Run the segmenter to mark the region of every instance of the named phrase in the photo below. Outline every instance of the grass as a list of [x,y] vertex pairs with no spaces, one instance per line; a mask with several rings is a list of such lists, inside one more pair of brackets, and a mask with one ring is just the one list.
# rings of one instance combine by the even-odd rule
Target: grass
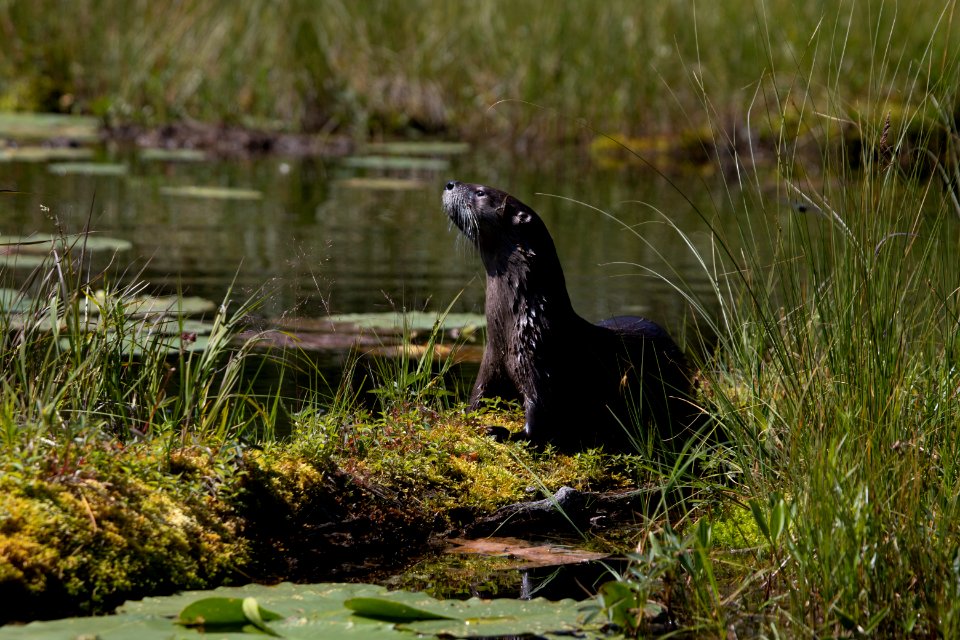
[[[714,252],[696,255],[712,286],[712,296],[691,294],[677,274],[661,274],[689,297],[701,335],[700,401],[731,438],[708,467],[724,475],[691,479],[597,454],[570,457],[496,445],[475,434],[485,420],[518,421],[514,412],[462,417],[425,368],[401,367],[380,373],[387,378],[377,412],[365,411],[347,389],[313,399],[294,418],[294,437],[276,443],[263,428],[275,417],[279,400],[261,404],[230,374],[231,361],[179,353],[175,374],[158,350],[134,366],[115,336],[130,330],[127,317],[104,306],[98,312],[116,331],[85,329],[97,279],[69,270],[69,260],[36,273],[29,322],[2,327],[3,554],[20,574],[5,577],[42,595],[52,568],[71,579],[59,587],[74,597],[89,587],[117,593],[140,580],[143,586],[188,586],[225,579],[267,553],[265,541],[287,540],[318,513],[338,513],[330,485],[338,497],[379,522],[402,511],[408,533],[429,528],[438,512],[453,523],[459,508],[476,514],[521,498],[538,477],[546,487],[600,488],[652,480],[659,487],[689,483],[689,509],[649,513],[631,565],[603,594],[597,608],[628,633],[643,633],[666,607],[682,630],[721,637],[732,627],[739,635],[952,637],[960,633],[960,304],[956,3],[916,13],[893,3],[841,3],[789,9],[785,2],[731,3],[699,8],[695,19],[666,2],[633,20],[624,3],[577,4],[577,12],[525,3],[471,5],[472,21],[438,3],[416,5],[401,14],[380,3],[331,3],[323,15],[307,15],[306,4],[226,13],[226,4],[182,5],[171,29],[145,5],[123,11],[111,3],[80,3],[87,21],[114,34],[109,47],[77,43],[81,29],[64,30],[63,10],[37,17],[22,3],[0,6],[0,30],[15,37],[0,71],[40,59],[39,71],[17,75],[23,105],[96,111],[154,121],[182,117],[279,119],[309,129],[329,121],[365,136],[415,127],[464,131],[501,127],[564,139],[579,131],[574,123],[534,109],[488,114],[482,108],[504,95],[558,107],[561,113],[589,118],[596,128],[629,132],[704,126],[703,153],[732,176],[726,198],[738,212],[737,225],[717,224],[712,211],[700,211],[711,228]],[[165,532],[150,553],[170,555],[145,568],[86,585],[79,576],[141,556],[142,548],[110,555],[144,528],[109,528],[119,494]],[[102,550],[65,572],[57,530],[104,532],[85,539]],[[265,506],[260,523],[290,518],[286,537],[245,538],[230,530]],[[192,524],[223,508],[222,530]],[[277,548],[261,562],[279,562],[305,547]],[[754,162],[754,153],[773,150],[774,170]],[[430,101],[442,96],[442,118],[430,123]],[[635,117],[638,100],[655,114],[654,122]],[[224,337],[238,326],[232,316],[220,315]],[[205,72],[191,76],[181,50]],[[259,429],[255,447],[241,437],[249,429]],[[78,50],[75,61],[47,49]],[[813,166],[806,145],[819,141]],[[180,392],[172,393],[168,375],[177,375]]]
[[[144,2],[84,1],[66,4],[6,2],[0,5],[0,32],[6,44],[0,62],[0,109],[78,112],[99,115],[111,123],[137,122],[154,125],[185,119],[314,132],[344,132],[362,140],[383,135],[440,132],[469,140],[560,142],[593,137],[580,126],[587,122],[594,130],[630,135],[697,130],[709,123],[743,130],[749,107],[763,86],[778,92],[802,86],[808,100],[821,101],[842,80],[849,105],[872,106],[889,99],[911,109],[911,91],[903,83],[924,61],[938,63],[959,43],[960,21],[953,20],[954,2],[918,11],[898,3],[832,1],[802,5],[784,0],[725,3],[638,3],[625,0],[587,4],[575,1],[439,3],[423,0],[399,3],[376,0],[255,4],[240,8],[231,2],[184,3],[172,8]],[[884,67],[907,71],[880,85],[871,80]],[[709,96],[716,110],[708,119],[701,108],[704,96]],[[811,40],[826,45],[816,58],[808,55]],[[775,87],[758,81],[774,73]],[[886,49],[883,61],[874,57],[878,46]]]
[[[732,626],[740,635],[950,637],[957,634],[958,537],[956,425],[960,424],[958,349],[958,216],[954,160],[960,140],[951,106],[957,103],[957,50],[904,65],[889,43],[893,35],[877,19],[867,94],[874,100],[869,110],[853,108],[844,76],[836,70],[825,88],[810,92],[818,60],[837,66],[849,42],[830,33],[845,34],[843,18],[814,32],[796,66],[811,69],[806,83],[790,86],[772,74],[758,89],[768,100],[758,101],[753,117],[768,120],[767,131],[779,131],[775,190],[743,150],[714,139],[715,162],[733,167],[728,201],[744,214],[736,225],[718,227],[708,210],[700,214],[712,226],[714,253],[696,255],[714,289],[711,297],[688,296],[702,324],[701,371],[704,404],[731,437],[726,464],[735,473],[714,513],[652,523],[633,557],[634,566],[605,597],[606,612],[624,628],[641,633],[647,624],[638,612],[650,596],[671,602],[684,628],[723,637]],[[816,130],[823,165],[810,167],[793,133],[799,129]],[[907,101],[922,106],[908,114],[896,113],[904,97],[888,94],[892,86],[908,87]],[[740,551],[714,543],[713,530],[722,529],[728,546],[732,519]],[[705,98],[702,111],[718,118],[714,104]],[[927,150],[944,149],[934,159]]]
[[[416,362],[406,356],[376,370],[381,379],[372,403],[363,403],[349,383],[328,391],[317,371],[314,392],[301,404],[276,392],[257,393],[249,377],[265,354],[256,350],[256,337],[239,339],[257,299],[234,305],[227,297],[206,326],[182,318],[175,309],[162,319],[142,314],[143,285],[113,285],[111,271],[93,271],[80,234],[54,242],[47,261],[16,289],[0,289],[0,596],[6,603],[0,621],[107,611],[127,598],[240,581],[291,579],[320,581],[342,563],[393,563],[423,547],[430,531],[456,526],[505,503],[525,499],[532,483],[551,493],[564,484],[585,490],[630,486],[630,461],[600,455],[572,457],[493,443],[481,435],[480,416],[466,416],[441,385],[452,360],[438,362],[439,372],[431,372],[429,357]],[[288,412],[294,431],[286,438],[277,438],[274,428],[281,411]],[[520,417],[500,407],[486,419],[516,425]],[[286,354],[286,366],[299,366],[293,354]],[[427,345],[437,342],[438,327]]]

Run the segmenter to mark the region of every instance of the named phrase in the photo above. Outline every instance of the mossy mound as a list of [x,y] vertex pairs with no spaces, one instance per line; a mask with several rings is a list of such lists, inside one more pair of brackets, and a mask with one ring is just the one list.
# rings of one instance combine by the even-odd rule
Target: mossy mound
[[160,438],[122,446],[102,440],[74,453],[70,463],[28,465],[8,459],[0,461],[6,471],[0,478],[0,595],[8,621],[107,611],[125,599],[248,581],[344,579],[396,568],[429,545],[431,537],[452,531],[504,504],[537,497],[566,485],[587,491],[626,487],[636,475],[628,457],[585,453],[574,457],[533,450],[521,443],[500,444],[484,436],[482,424],[494,422],[518,428],[522,419],[519,413],[498,411],[476,417],[455,409],[439,411],[407,406],[376,417],[335,413],[300,421],[290,440],[250,446],[235,442],[185,446]]
[[165,593],[184,588],[201,588],[221,583],[233,573],[234,568],[247,562],[247,542],[237,535],[239,522],[213,492],[201,490],[204,478],[179,472],[157,472],[160,461],[148,452],[130,450],[92,457],[92,464],[82,464],[67,476],[44,476],[39,473],[4,473],[0,478],[0,597],[5,603],[3,617],[21,620],[54,615],[62,611],[103,611],[130,597],[147,593]]

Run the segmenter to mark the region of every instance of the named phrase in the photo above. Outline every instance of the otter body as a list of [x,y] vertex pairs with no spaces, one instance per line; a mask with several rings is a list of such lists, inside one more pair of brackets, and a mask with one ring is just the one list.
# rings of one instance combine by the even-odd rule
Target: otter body
[[615,450],[630,450],[638,443],[636,424],[655,425],[660,440],[676,449],[676,437],[691,414],[689,374],[684,354],[661,326],[647,319],[634,316],[618,316],[593,325],[573,310],[566,288],[563,272],[550,234],[536,212],[509,194],[489,187],[452,181],[446,184],[442,202],[447,215],[479,250],[486,272],[486,297],[487,343],[470,402],[473,409],[485,398],[500,397],[522,401],[526,421],[523,436],[537,443],[551,443],[567,451],[602,445]]

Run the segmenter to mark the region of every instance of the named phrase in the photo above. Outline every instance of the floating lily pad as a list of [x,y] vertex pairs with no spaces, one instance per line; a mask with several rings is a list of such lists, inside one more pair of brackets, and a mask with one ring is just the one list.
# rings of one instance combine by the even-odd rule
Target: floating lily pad
[[[332,315],[325,318],[326,322],[349,324],[362,328],[395,330],[406,329],[413,331],[431,330],[442,314],[435,312],[428,312],[415,311],[403,313],[390,312],[384,313],[347,314]],[[477,314],[467,313],[448,313],[442,318],[441,329],[446,330],[485,326],[485,317]]]
[[406,170],[439,171],[446,170],[449,166],[449,161],[442,159],[399,156],[351,156],[343,160],[343,166],[354,168],[379,169]]
[[76,141],[85,142],[92,142],[98,140],[99,134],[99,119],[91,117],[56,114],[10,113],[0,113],[0,138],[10,138],[22,140],[40,140],[56,138],[65,138]]
[[31,300],[21,292],[15,289],[5,288],[0,288],[0,313],[6,314],[13,313],[19,313],[27,311],[31,308]]
[[140,151],[140,159],[146,161],[183,162],[194,162],[206,160],[206,155],[203,151],[195,149],[175,149],[153,148],[147,148]]
[[48,165],[48,171],[55,175],[77,175],[100,176],[125,176],[129,170],[125,164],[86,162],[63,162]]
[[260,200],[264,195],[258,190],[222,187],[196,186],[173,186],[160,188],[160,193],[166,196],[210,199]]
[[398,142],[374,143],[367,146],[367,150],[375,154],[400,155],[459,155],[470,151],[470,144],[465,142],[453,142],[437,141],[415,142],[402,141]]
[[[148,315],[168,314],[176,314],[182,316],[197,315],[214,311],[218,307],[214,302],[198,297],[182,297],[174,295],[168,296],[137,296],[123,300],[123,311],[127,316],[140,317]],[[101,291],[94,294],[101,304],[105,303],[105,294]]]
[[115,252],[129,251],[132,247],[132,243],[127,240],[105,236],[94,233],[69,235],[64,236],[38,233],[26,236],[6,236],[0,235],[0,256],[16,254],[22,255],[29,254],[46,256],[53,247],[65,246],[92,252],[108,251]]
[[[597,632],[582,621],[581,605],[571,600],[552,602],[539,599],[529,601],[491,600],[444,601],[409,592],[389,592],[383,587],[359,584],[330,584],[300,585],[283,584],[274,586],[253,585],[187,592],[178,595],[125,603],[114,615],[32,623],[24,626],[0,628],[0,640],[20,638],[42,639],[88,637],[147,640],[177,637],[199,637],[199,631],[178,626],[174,617],[196,619],[205,613],[225,622],[227,628],[216,633],[216,638],[250,638],[252,633],[265,633],[290,638],[412,639],[417,632],[430,636],[461,637],[539,635],[576,632],[581,638],[597,638]],[[240,615],[252,624],[236,630]],[[224,607],[225,599],[233,600]]]
[[82,235],[56,236],[48,234],[36,234],[28,236],[0,236],[0,265],[10,268],[23,269],[33,269],[49,262],[53,248],[69,248],[77,254],[82,251],[87,253],[116,252],[129,251],[133,245],[126,240],[93,234]]
[[356,189],[381,190],[390,190],[394,191],[407,190],[418,190],[426,188],[427,183],[419,180],[395,178],[377,178],[355,177],[336,181],[339,186]]
[[93,150],[88,148],[24,146],[0,149],[0,162],[45,162],[75,160],[81,160],[90,158],[94,155]]

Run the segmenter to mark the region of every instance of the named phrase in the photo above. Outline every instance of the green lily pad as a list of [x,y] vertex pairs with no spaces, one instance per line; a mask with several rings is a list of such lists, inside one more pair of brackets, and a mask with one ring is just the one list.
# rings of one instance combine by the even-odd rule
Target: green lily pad
[[145,148],[139,152],[140,160],[147,161],[180,162],[193,162],[204,161],[207,156],[203,151],[195,149],[175,149],[153,148]]
[[0,137],[24,140],[40,140],[56,138],[63,138],[83,142],[93,142],[99,139],[99,119],[91,117],[56,114],[15,113],[0,113]]
[[[364,313],[331,315],[324,319],[328,322],[350,324],[360,328],[398,330],[405,329],[415,331],[431,330],[441,315],[439,312],[428,312],[415,311],[403,313],[392,312],[380,313]],[[485,316],[469,313],[448,313],[442,318],[441,329],[446,330],[485,326]]]
[[173,186],[171,187],[160,187],[160,193],[166,196],[210,199],[262,200],[263,194],[258,190],[222,187],[194,186]]
[[123,176],[127,174],[128,170],[127,166],[123,164],[87,162],[63,162],[48,165],[48,171],[55,175],[76,175],[99,176]]
[[32,305],[31,299],[18,290],[7,288],[0,288],[0,313],[8,314],[11,313],[20,313],[28,311]]
[[0,266],[19,269],[32,269],[48,263],[51,258],[51,251],[55,248],[59,249],[70,248],[76,256],[81,252],[89,253],[109,252],[116,253],[130,250],[133,245],[129,241],[95,234],[62,236],[46,234],[35,234],[27,236],[0,236]]
[[346,158],[342,162],[344,166],[352,168],[403,170],[442,171],[449,167],[449,161],[442,159],[400,156],[374,156],[358,156]]
[[452,603],[459,614],[458,619],[438,620],[421,620],[400,624],[399,628],[426,635],[460,638],[469,638],[558,634],[571,635],[583,631],[585,615],[581,610],[584,606],[572,599],[553,602],[539,598],[527,601],[503,599],[483,600],[473,598],[466,601]]
[[377,178],[356,177],[338,180],[337,184],[342,187],[356,189],[394,191],[421,190],[427,187],[427,183],[419,180],[395,178]]
[[[158,314],[197,315],[215,311],[217,306],[214,302],[198,297],[169,295],[171,296],[139,296],[123,300],[123,310],[126,315],[132,317],[139,317]],[[104,293],[98,291],[96,295],[100,301],[104,302]]]
[[[114,615],[32,623],[24,626],[0,628],[0,640],[25,638],[38,639],[96,637],[106,640],[151,640],[198,637],[201,631],[180,626],[173,619],[196,622],[203,617],[206,636],[212,630],[206,627],[211,619],[224,620],[224,626],[215,625],[217,638],[238,639],[251,638],[250,633],[276,634],[285,638],[366,639],[412,639],[418,633],[430,636],[475,637],[497,635],[542,635],[579,633],[577,637],[598,638],[596,630],[583,622],[582,605],[572,600],[550,602],[540,599],[530,601],[470,599],[466,601],[439,600],[417,593],[391,592],[376,585],[344,584],[293,585],[287,583],[274,586],[253,585],[186,592],[175,596],[152,598],[124,604]],[[238,628],[241,616],[252,624]],[[402,614],[376,616],[385,611]],[[270,609],[289,615],[284,619]]]
[[0,149],[0,162],[45,162],[89,159],[94,155],[93,150],[88,148],[24,146]]
[[23,254],[48,255],[52,248],[66,246],[93,252],[105,251],[120,252],[132,249],[132,243],[127,240],[100,235],[93,233],[68,235],[66,236],[39,233],[25,236],[6,236],[0,235],[0,254]]
[[373,143],[365,149],[374,154],[401,155],[459,155],[468,152],[471,148],[469,143],[463,142],[431,141],[418,142],[401,141],[397,142]]

